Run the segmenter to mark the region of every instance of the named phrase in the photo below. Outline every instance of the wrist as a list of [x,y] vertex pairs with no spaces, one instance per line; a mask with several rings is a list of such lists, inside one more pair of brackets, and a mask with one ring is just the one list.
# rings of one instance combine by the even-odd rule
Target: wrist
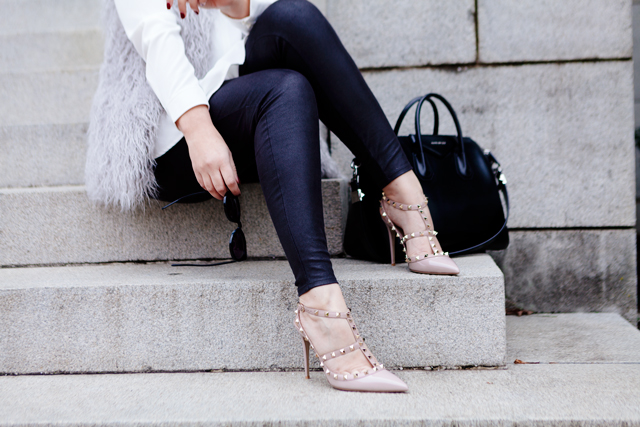
[[213,127],[207,106],[203,105],[199,105],[190,109],[183,114],[175,123],[178,128],[185,136],[188,142],[191,136],[201,132],[209,125]]
[[250,14],[250,0],[237,0],[226,6],[221,6],[220,11],[224,14],[233,19],[242,19],[248,17]]

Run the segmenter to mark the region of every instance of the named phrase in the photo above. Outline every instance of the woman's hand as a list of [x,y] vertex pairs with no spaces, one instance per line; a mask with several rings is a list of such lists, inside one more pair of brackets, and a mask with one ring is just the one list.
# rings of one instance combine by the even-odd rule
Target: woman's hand
[[212,123],[207,106],[201,105],[188,110],[175,123],[185,136],[194,172],[199,184],[218,200],[222,200],[228,188],[235,196],[240,195],[239,180],[231,153],[224,140]]
[[[183,19],[186,17],[187,9],[187,3],[194,12],[198,14],[200,8],[218,8],[223,13],[234,19],[241,19],[250,15],[250,0],[177,0],[180,14]],[[167,0],[167,8],[171,9],[176,0]]]

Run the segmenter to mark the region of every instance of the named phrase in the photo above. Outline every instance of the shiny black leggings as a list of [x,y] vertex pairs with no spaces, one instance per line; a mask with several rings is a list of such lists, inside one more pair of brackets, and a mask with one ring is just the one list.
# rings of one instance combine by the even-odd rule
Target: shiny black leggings
[[[226,82],[210,99],[210,113],[214,124],[230,148],[241,183],[260,181],[271,218],[294,274],[299,296],[314,287],[337,282],[331,264],[325,237],[322,205],[318,118],[345,143],[350,150],[373,170],[380,188],[411,169],[386,118],[355,64],[322,14],[306,0],[278,0],[259,17],[246,41],[246,61],[240,68],[240,77]],[[184,139],[157,160],[155,175],[160,188],[159,199],[169,201],[201,190],[193,172],[186,143]]]

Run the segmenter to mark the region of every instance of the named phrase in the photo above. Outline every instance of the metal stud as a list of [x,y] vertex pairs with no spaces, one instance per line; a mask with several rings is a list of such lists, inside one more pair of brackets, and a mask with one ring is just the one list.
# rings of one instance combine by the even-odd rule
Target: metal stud
[[380,364],[379,367],[381,369],[385,368],[384,367],[383,364]]
[[301,331],[299,332],[303,332],[303,328],[298,329]]
[[295,322],[295,323],[299,323],[299,321],[296,317]]
[[335,354],[335,352],[332,352],[331,355],[332,357],[336,357]]
[[336,374],[334,374],[334,379],[338,379],[338,375]]
[[354,351],[354,346],[352,345],[349,347],[351,351]]
[[326,361],[327,359],[326,355],[325,354],[322,358],[322,360]]
[[358,372],[357,372],[354,374],[356,378],[359,376]]
[[316,309],[314,314],[317,315],[318,315],[319,311],[317,310]]
[[411,237],[415,237],[415,233],[411,233]]
[[429,237],[429,240],[431,241],[434,239],[431,237]]
[[421,205],[417,205],[417,208],[420,209],[421,207]]
[[296,315],[298,312],[297,308],[294,312]]
[[347,380],[348,379],[348,375],[346,373],[344,376],[344,380]]
[[386,217],[387,215],[388,214],[384,213],[383,212],[382,217]]
[[409,211],[412,207],[412,205],[409,205],[408,207]]
[[326,373],[326,374],[330,374],[330,372],[327,368]]
[[343,356],[345,354],[345,350],[343,349],[341,349],[340,352]]
[[325,317],[328,317],[329,315],[329,313],[327,312],[325,312]]

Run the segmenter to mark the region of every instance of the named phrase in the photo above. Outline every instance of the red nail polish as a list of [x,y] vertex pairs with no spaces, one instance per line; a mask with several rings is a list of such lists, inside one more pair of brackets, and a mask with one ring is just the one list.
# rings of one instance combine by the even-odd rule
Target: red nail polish
[[185,18],[185,14],[181,12],[180,15],[183,20]]
[[167,2],[167,9],[171,10],[169,9],[171,9],[171,4]]

